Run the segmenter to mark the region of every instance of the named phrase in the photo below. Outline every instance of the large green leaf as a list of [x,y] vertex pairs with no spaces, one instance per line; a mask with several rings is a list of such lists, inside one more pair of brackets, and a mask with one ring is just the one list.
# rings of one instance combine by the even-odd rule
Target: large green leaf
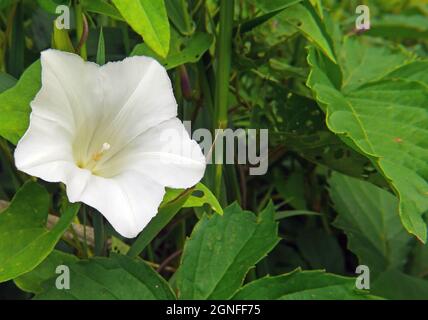
[[122,255],[112,254],[111,258],[96,258],[69,265],[70,273],[70,289],[66,290],[58,290],[55,285],[56,277],[54,277],[43,284],[43,292],[36,296],[36,299],[43,300],[59,299],[88,300],[174,300],[175,298],[174,294],[165,280],[149,266],[141,260],[127,257]]
[[164,0],[113,0],[113,2],[121,14],[127,22],[136,32],[142,36],[149,47],[162,57],[166,57],[169,51],[170,35],[170,27],[165,6]]
[[343,92],[350,92],[362,86],[371,81],[380,80],[393,70],[412,61],[412,58],[410,54],[397,48],[393,48],[380,46],[373,46],[368,40],[366,43],[364,38],[360,41],[347,37],[344,41],[339,54],[340,65],[342,76],[342,80],[340,87]]
[[49,195],[44,188],[33,182],[29,182],[22,187],[17,193],[8,208],[0,214],[0,282],[10,280],[30,271],[39,265],[49,254],[53,249],[77,213],[80,205],[69,205],[62,215],[59,221],[50,232],[46,227],[46,224],[50,202]]
[[56,271],[57,267],[61,265],[70,265],[78,261],[78,259],[76,256],[62,252],[63,251],[54,250],[44,261],[33,270],[14,279],[15,284],[22,290],[27,292],[36,293],[40,293],[43,291],[42,284],[45,281],[55,276],[57,276]]
[[312,48],[308,59],[312,69],[308,82],[313,91],[318,102],[327,114],[327,124],[330,130],[341,137],[344,141],[371,160],[390,184],[400,199],[399,210],[402,222],[406,229],[422,241],[426,241],[427,229],[421,215],[428,210],[428,151],[426,147],[428,119],[428,84],[405,77],[399,72],[393,76],[389,75],[396,69],[406,68],[401,65],[412,63],[406,54],[394,52],[385,48],[372,48],[367,43],[363,45],[356,40],[347,39],[340,53],[340,67],[333,65],[322,55]]
[[166,69],[172,69],[183,64],[197,62],[208,49],[209,49],[213,42],[213,37],[208,34],[199,32],[190,37],[183,37],[172,31],[171,47],[167,57],[162,57],[154,51],[149,48],[145,43],[137,45],[131,53],[131,56],[140,55],[149,56],[154,58],[160,62]]
[[0,94],[0,135],[14,144],[16,144],[28,128],[30,108],[30,103],[38,92],[41,86],[41,68],[40,63],[38,60],[28,68],[23,74],[16,85]]
[[254,281],[240,289],[234,297],[237,300],[354,300],[371,298],[366,293],[359,291],[355,288],[355,279],[326,273],[323,271],[305,271],[297,270],[288,274],[274,277],[267,277]]
[[236,203],[226,208],[223,216],[217,215],[210,217],[204,216],[194,229],[190,239],[186,241],[181,263],[176,276],[179,299],[230,299],[241,285],[247,272],[271,250],[278,243],[277,230],[277,225],[274,220],[274,208],[271,204],[257,217],[252,213],[241,209]]
[[359,263],[369,266],[374,279],[381,272],[389,268],[402,268],[410,249],[409,244],[410,237],[402,226],[398,213],[398,199],[390,193],[369,183],[345,176],[335,172],[329,180],[330,192],[338,216],[335,222],[335,226],[345,231],[347,235],[349,249],[359,257]]

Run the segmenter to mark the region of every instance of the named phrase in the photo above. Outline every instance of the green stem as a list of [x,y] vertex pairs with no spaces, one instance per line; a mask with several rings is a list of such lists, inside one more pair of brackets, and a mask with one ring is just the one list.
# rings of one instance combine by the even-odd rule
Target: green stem
[[102,256],[104,251],[105,238],[104,233],[104,223],[103,218],[101,214],[97,212],[93,212],[93,222],[95,243],[94,250],[94,254],[97,256]]
[[87,208],[84,204],[81,209],[82,210],[83,222],[83,230],[84,235],[83,244],[84,257],[87,258],[89,257],[88,251],[87,238]]
[[149,261],[154,262],[155,262],[155,256],[152,244],[149,244],[146,249],[147,253],[147,257]]
[[[84,28],[83,13],[82,6],[79,0],[76,0],[75,5],[76,26],[77,38],[78,42],[80,41],[84,33]],[[86,43],[81,44],[80,52],[80,56],[85,60],[87,60],[87,50]]]
[[178,239],[177,243],[177,247],[180,249],[182,249],[184,246],[186,239],[186,221],[185,219],[180,223],[179,228]]
[[[232,49],[233,18],[234,16],[234,0],[220,0],[220,27],[219,36],[217,40],[217,62],[216,81],[215,104],[215,121],[214,128],[223,129],[227,128],[228,120],[228,109],[229,87],[231,69]],[[217,197],[220,197],[222,184],[223,165],[219,164],[216,165],[215,184],[215,192]]]

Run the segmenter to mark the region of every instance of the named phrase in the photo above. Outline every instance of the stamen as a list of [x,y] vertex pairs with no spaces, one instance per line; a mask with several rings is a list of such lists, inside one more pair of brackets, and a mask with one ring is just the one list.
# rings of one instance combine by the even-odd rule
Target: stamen
[[96,162],[100,160],[105,153],[111,149],[111,145],[109,143],[105,142],[102,146],[101,150],[93,155],[92,158],[92,160]]

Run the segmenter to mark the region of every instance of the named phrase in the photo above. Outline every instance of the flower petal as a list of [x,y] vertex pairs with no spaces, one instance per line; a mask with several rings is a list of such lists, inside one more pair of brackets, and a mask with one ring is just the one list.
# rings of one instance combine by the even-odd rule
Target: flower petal
[[[89,127],[86,123],[96,120],[102,100],[102,90],[99,85],[99,67],[92,63],[85,63],[79,56],[51,49],[41,53],[42,75],[42,87],[31,104],[32,112],[30,116],[30,124],[28,130],[19,142],[15,151],[15,162],[18,169],[29,174],[50,182],[64,182],[69,172],[77,168],[73,154],[73,144],[79,131],[84,138],[90,136]],[[84,145],[89,143],[89,138],[79,142]]]
[[106,116],[101,119],[99,129],[95,135],[93,144],[99,146],[106,142],[110,144],[112,148],[111,152],[115,152],[123,147],[146,130],[176,116],[177,112],[177,104],[174,96],[171,82],[165,69],[156,60],[146,57],[131,57],[119,62],[108,63],[101,68],[102,84],[104,88],[104,107]]
[[165,189],[155,181],[143,176],[137,172],[128,171],[112,178],[105,178],[92,175],[86,176],[82,169],[78,177],[70,177],[71,179],[67,184],[67,194],[71,201],[75,202],[80,201],[98,210],[110,223],[118,233],[127,238],[133,238],[137,236],[156,214],[165,194]]
[[[69,144],[73,147],[73,153],[75,158],[86,158],[93,134],[96,128],[97,121],[100,117],[103,111],[103,90],[101,84],[100,68],[96,64],[84,61],[77,55],[50,49],[41,53],[42,77],[42,86],[35,98],[31,103],[32,113],[32,117],[38,117],[57,124],[58,130],[61,128],[69,133],[72,140]],[[78,141],[78,148],[75,148],[75,141]],[[56,131],[53,131],[49,134],[54,135]]]
[[103,92],[99,70],[99,68],[96,64],[82,60],[78,55],[51,49],[41,52],[42,78],[42,85],[41,89],[31,104],[33,114],[59,123],[71,132],[75,132],[76,130],[89,128],[88,123],[95,122],[99,117],[99,113],[102,112]]
[[75,166],[72,154],[71,134],[60,125],[50,120],[45,119],[31,113],[30,120],[30,125],[27,131],[16,147],[14,156],[15,158],[15,164],[18,169],[30,175],[38,177],[50,182],[64,182],[66,176],[71,167]]
[[184,126],[179,119],[175,118],[163,123],[143,133],[124,149],[110,158],[106,157],[105,161],[99,166],[99,174],[103,176],[113,176],[127,169],[135,170],[165,186],[173,188],[188,188],[193,186],[201,180],[204,174],[206,165],[206,161],[198,144],[193,140],[191,140]]

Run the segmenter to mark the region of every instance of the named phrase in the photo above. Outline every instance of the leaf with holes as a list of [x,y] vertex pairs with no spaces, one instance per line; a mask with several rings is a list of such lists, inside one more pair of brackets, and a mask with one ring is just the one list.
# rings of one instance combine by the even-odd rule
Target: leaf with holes
[[293,94],[288,99],[285,105],[281,107],[277,114],[278,124],[278,131],[271,134],[272,139],[278,139],[278,143],[284,143],[290,149],[297,153],[302,157],[314,163],[320,164],[339,172],[355,177],[366,180],[383,187],[386,184],[383,178],[368,159],[347,145],[338,137],[328,129],[324,121],[324,115],[314,100]]
[[426,143],[428,135],[425,129],[428,125],[428,84],[404,76],[399,70],[413,63],[410,55],[385,48],[380,48],[363,44],[357,40],[346,38],[341,50],[339,66],[333,64],[313,48],[310,49],[308,60],[312,69],[307,84],[313,91],[318,102],[327,115],[327,127],[349,145],[372,161],[399,197],[399,210],[402,222],[407,230],[425,242],[427,235],[427,229],[421,215],[428,210],[428,151]]
[[172,69],[183,64],[197,62],[208,49],[209,49],[213,42],[213,38],[211,35],[204,33],[196,33],[190,37],[183,37],[172,31],[171,47],[168,56],[164,58],[160,56],[145,44],[140,44],[135,47],[130,56],[140,55],[153,57],[157,60],[167,69]]
[[[189,208],[202,207],[206,204],[210,206],[213,211],[221,215],[223,214],[223,210],[219,202],[210,189],[203,184],[199,182],[193,189],[192,193],[186,201],[182,208]],[[167,203],[174,200],[184,192],[184,190],[176,189],[168,189],[165,196],[164,195],[163,203]]]
[[322,50],[331,61],[336,62],[336,58],[334,50],[333,42],[330,36],[327,32],[325,25],[311,4],[309,0],[306,0],[288,8],[278,15],[278,20],[281,22],[287,23],[293,26],[298,30],[312,43]]

